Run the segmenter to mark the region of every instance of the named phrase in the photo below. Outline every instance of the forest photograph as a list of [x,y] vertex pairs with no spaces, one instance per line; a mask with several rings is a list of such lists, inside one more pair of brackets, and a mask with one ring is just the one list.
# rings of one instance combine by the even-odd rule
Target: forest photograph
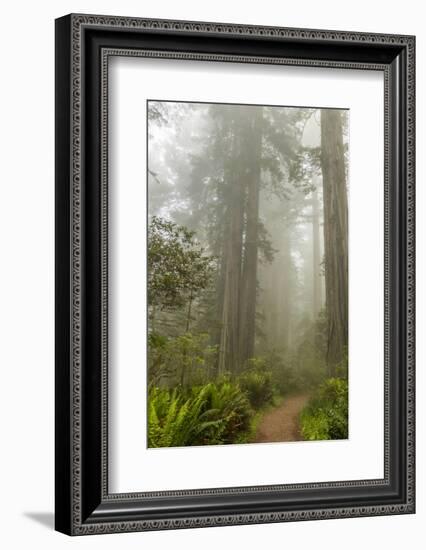
[[147,444],[148,448],[329,440],[343,440],[349,438],[348,413],[348,277],[349,111],[345,109],[306,107],[206,103],[148,100],[147,105],[147,311],[148,327],[147,372]]

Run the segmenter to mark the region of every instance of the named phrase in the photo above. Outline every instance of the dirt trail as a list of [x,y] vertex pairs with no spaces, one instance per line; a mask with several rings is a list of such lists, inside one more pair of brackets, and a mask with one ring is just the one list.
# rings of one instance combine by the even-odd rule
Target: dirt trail
[[260,443],[269,442],[300,441],[303,439],[300,433],[299,420],[299,414],[309,399],[309,395],[305,394],[300,394],[286,397],[281,405],[266,413],[261,420],[258,426],[254,442]]

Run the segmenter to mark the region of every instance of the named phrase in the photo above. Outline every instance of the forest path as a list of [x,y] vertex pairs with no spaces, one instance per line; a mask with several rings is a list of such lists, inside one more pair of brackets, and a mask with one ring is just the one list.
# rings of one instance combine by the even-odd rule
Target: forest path
[[300,430],[299,419],[299,414],[307,403],[310,396],[307,394],[298,394],[286,397],[281,405],[266,413],[261,420],[258,426],[256,434],[253,442],[259,443],[272,442],[299,441],[303,440]]

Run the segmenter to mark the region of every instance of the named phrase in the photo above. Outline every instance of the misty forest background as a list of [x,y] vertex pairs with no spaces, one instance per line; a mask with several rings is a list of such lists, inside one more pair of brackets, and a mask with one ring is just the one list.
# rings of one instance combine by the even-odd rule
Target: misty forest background
[[295,440],[347,439],[348,435],[348,392],[347,371],[348,315],[348,240],[347,203],[348,111],[342,110],[149,101],[148,108],[148,447],[160,447]]

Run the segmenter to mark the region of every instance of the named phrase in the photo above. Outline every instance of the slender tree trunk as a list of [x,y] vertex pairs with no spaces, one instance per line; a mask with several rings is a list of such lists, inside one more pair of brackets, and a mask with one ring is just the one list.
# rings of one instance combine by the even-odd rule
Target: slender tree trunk
[[193,291],[191,288],[188,304],[187,314],[186,325],[186,332],[189,332],[190,329],[191,313],[193,298]]
[[248,122],[246,148],[246,182],[247,194],[245,243],[244,265],[242,275],[242,287],[240,317],[240,358],[242,363],[254,356],[256,322],[257,267],[258,261],[259,202],[261,169],[262,129],[262,108],[250,108],[251,117],[247,112]]
[[289,335],[291,312],[290,290],[291,278],[291,263],[290,248],[289,229],[288,225],[281,222],[278,230],[274,227],[274,236],[273,247],[279,251],[275,256],[272,264],[268,270],[269,274],[269,285],[265,292],[268,298],[266,316],[268,320],[267,330],[268,336],[268,340],[275,349],[287,349],[289,344]]
[[281,326],[282,322],[282,312],[281,308],[282,296],[282,283],[280,274],[282,269],[282,258],[280,257],[275,259],[274,265],[270,268],[269,287],[267,290],[268,294],[268,309],[267,314],[269,319],[268,334],[273,345],[275,347],[279,346]]
[[322,300],[322,287],[320,263],[321,262],[320,255],[320,234],[319,211],[319,207],[318,190],[316,186],[312,194],[312,222],[313,262],[313,318],[316,319],[321,308]]
[[154,304],[151,309],[151,313],[148,326],[150,330],[150,332],[155,333],[155,329],[156,313],[156,308]]
[[[218,367],[218,374],[221,375],[226,371],[228,356],[228,350],[229,328],[228,324],[229,290],[229,277],[228,270],[225,265],[224,282],[221,308],[221,318],[220,322],[221,326],[219,344]],[[225,258],[228,258],[228,247],[226,247]],[[227,260],[225,259],[225,264]]]
[[[215,308],[216,315],[215,320],[215,327],[213,330],[213,343],[220,349],[222,334],[223,310],[225,301],[224,298],[225,292],[226,266],[227,248],[225,240],[225,236],[228,234],[227,223],[224,215],[222,221],[222,225],[219,232],[218,241],[216,252],[216,256],[220,258],[217,279],[216,281]],[[219,370],[219,360],[217,366]]]
[[291,281],[290,272],[291,262],[290,247],[289,228],[287,224],[286,225],[283,234],[281,248],[282,246],[282,259],[280,273],[278,274],[281,280],[279,284],[280,286],[281,299],[279,305],[281,313],[281,317],[279,325],[279,339],[278,343],[279,347],[287,349],[289,345],[290,331],[291,303],[289,298],[291,290]]
[[348,341],[348,235],[347,212],[347,197],[341,114],[338,110],[324,109],[321,112],[321,162],[323,178],[324,228],[327,327],[328,331],[327,360],[331,375],[338,363],[342,360],[344,351]]

